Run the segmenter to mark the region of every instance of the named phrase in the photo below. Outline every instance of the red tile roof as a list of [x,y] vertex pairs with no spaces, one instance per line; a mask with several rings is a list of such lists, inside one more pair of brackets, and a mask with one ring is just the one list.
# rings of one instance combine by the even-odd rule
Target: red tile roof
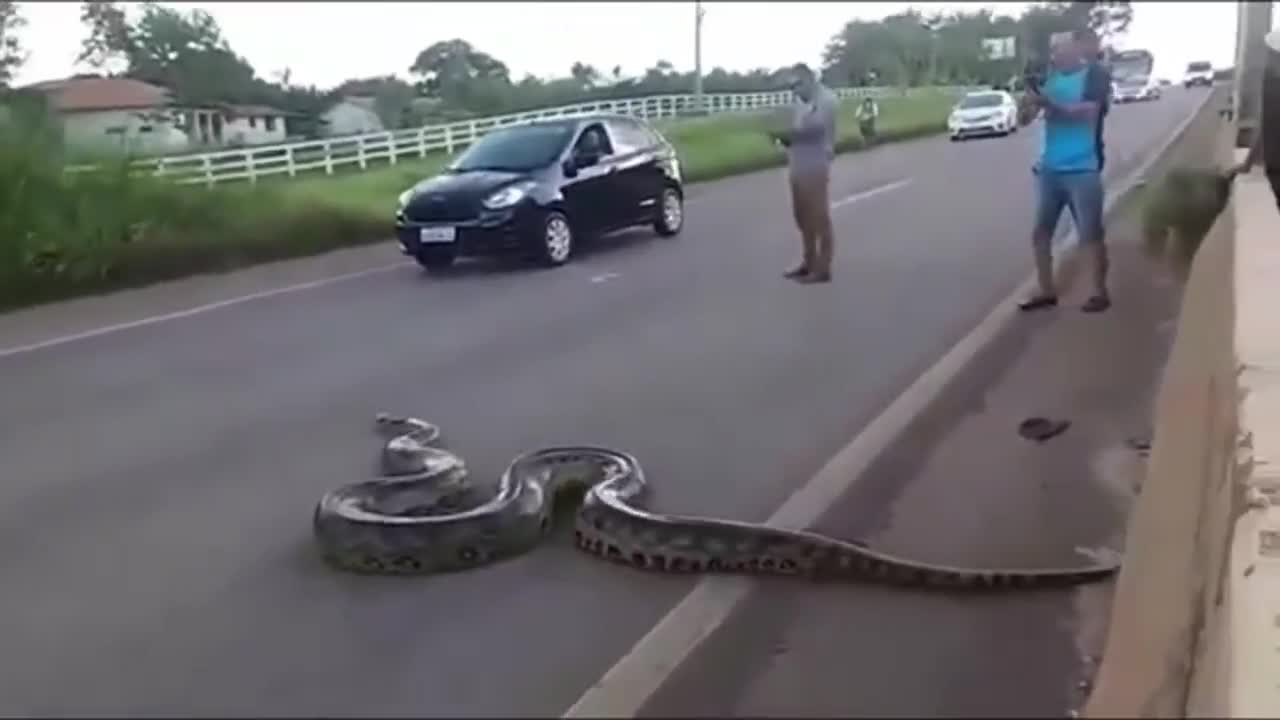
[[171,97],[169,91],[161,87],[130,78],[81,77],[37,83],[27,88],[46,92],[54,108],[62,112],[154,108],[170,105]]

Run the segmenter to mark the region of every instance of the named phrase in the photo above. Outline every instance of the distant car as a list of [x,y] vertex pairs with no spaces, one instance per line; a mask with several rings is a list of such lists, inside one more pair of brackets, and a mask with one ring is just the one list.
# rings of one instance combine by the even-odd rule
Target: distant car
[[1189,63],[1186,69],[1182,83],[1185,88],[1190,88],[1195,86],[1212,87],[1214,79],[1214,70],[1210,62],[1197,61]]
[[1018,131],[1018,117],[1017,104],[1011,94],[1005,91],[988,90],[968,93],[955,105],[948,120],[949,135],[952,141],[958,141],[969,137],[997,135],[1003,136]]
[[1135,77],[1131,78],[1122,78],[1112,83],[1112,102],[1118,104],[1136,102],[1159,100],[1163,94],[1158,80],[1148,77]]
[[429,270],[448,268],[458,257],[515,252],[552,267],[568,262],[583,237],[604,234],[634,226],[651,225],[660,236],[676,236],[684,225],[684,191],[676,150],[664,136],[643,120],[629,116],[595,115],[586,117],[538,122],[500,129],[481,137],[440,174],[420,182],[399,196],[396,214],[397,237],[403,251]]

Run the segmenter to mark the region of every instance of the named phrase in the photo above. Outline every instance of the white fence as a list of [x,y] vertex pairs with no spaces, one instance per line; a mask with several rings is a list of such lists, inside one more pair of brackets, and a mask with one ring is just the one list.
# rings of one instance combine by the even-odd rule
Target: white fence
[[[199,154],[175,155],[137,161],[134,166],[140,171],[173,178],[177,183],[210,185],[233,181],[255,182],[260,178],[278,175],[294,177],[301,173],[321,170],[330,175],[343,166],[354,165],[365,171],[374,162],[394,164],[404,158],[421,158],[435,152],[454,153],[494,129],[540,120],[578,116],[596,113],[627,114],[651,119],[695,115],[697,101],[695,95],[683,94],[599,101],[411,129],[274,145],[257,146]],[[703,94],[703,112],[710,114],[748,111],[783,106],[792,102],[791,91]],[[870,95],[878,97],[904,95],[902,90],[891,88],[846,88],[835,90],[841,99],[852,99]],[[959,93],[968,88],[939,87],[912,89],[909,94],[934,92]],[[93,165],[68,168],[72,172],[92,171]]]

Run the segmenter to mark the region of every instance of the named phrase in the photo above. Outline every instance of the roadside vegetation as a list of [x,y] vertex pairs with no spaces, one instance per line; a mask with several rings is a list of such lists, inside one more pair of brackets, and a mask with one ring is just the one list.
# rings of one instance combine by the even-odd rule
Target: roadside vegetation
[[[11,112],[0,138],[0,308],[4,309],[208,272],[223,272],[256,263],[323,252],[345,246],[384,241],[390,237],[393,206],[398,193],[448,163],[444,155],[363,172],[252,184],[180,186],[159,178],[130,173],[125,158],[101,159],[96,171],[67,173],[60,131],[38,97],[26,97],[10,103]],[[669,124],[664,128],[677,147],[690,182],[705,181],[777,165],[785,158],[762,132],[770,117],[754,114],[705,118]],[[883,100],[879,143],[942,132],[952,97],[940,94]],[[853,103],[845,104],[838,149],[843,153],[864,147],[852,117]]]
[[[780,165],[786,160],[783,150],[771,142],[763,130],[777,119],[778,112],[728,114],[697,119],[669,121],[656,124],[677,148],[687,183],[704,182]],[[353,170],[332,176],[314,175],[294,180],[276,180],[283,191],[293,198],[319,202],[386,217],[400,192],[445,167],[451,159],[442,153],[361,172]],[[879,143],[899,141],[944,131],[947,114],[955,101],[954,96],[940,92],[903,97],[892,97],[880,101]],[[862,150],[866,145],[858,130],[854,116],[856,102],[843,103],[839,127],[838,152]]]
[[66,173],[59,131],[37,98],[11,101],[0,135],[0,309],[158,281],[200,272],[223,271],[262,261],[323,251],[348,244],[387,237],[387,218],[318,202],[305,202],[272,188],[233,187],[209,189],[174,185],[166,181],[129,172],[123,159],[101,162],[95,172]]
[[1166,262],[1179,277],[1185,278],[1197,251],[1227,204],[1231,187],[1231,176],[1216,169],[1183,167],[1172,169],[1146,191],[1142,211],[1142,224],[1145,250],[1150,256]]
[[[451,159],[440,155],[360,172],[200,187],[130,173],[124,157],[96,157],[91,172],[66,172],[85,161],[65,147],[56,119],[42,107],[43,98],[7,90],[30,54],[22,43],[22,3],[0,0],[0,310],[98,292],[388,239],[396,194],[440,169]],[[321,134],[320,113],[338,98],[353,95],[373,97],[380,120],[389,130],[596,99],[687,92],[693,77],[663,59],[636,75],[575,62],[564,78],[515,77],[503,61],[457,38],[434,43],[405,58],[409,83],[395,75],[350,79],[330,89],[293,84],[289,67],[262,75],[234,50],[211,14],[149,2],[130,4],[94,1],[80,4],[85,32],[78,63],[101,74],[113,66],[122,75],[169,88],[177,107],[264,103],[289,113],[289,139],[306,139]],[[1107,32],[1123,33],[1128,3],[1105,3],[1122,10],[1099,14],[1100,2],[1035,3],[1016,17],[984,9],[928,15],[912,9],[874,21],[853,20],[836,31],[823,56],[823,79],[831,86],[913,87],[1001,82],[1018,72],[1025,57],[995,57],[980,51],[983,38],[1017,36],[1041,47],[1052,32],[1088,22]],[[782,164],[784,151],[770,143],[762,130],[779,117],[770,112],[667,122],[662,127],[678,148],[688,182],[705,181]],[[878,144],[942,132],[952,98],[940,93],[882,99]],[[780,89],[785,70],[763,68],[739,73],[713,67],[704,77],[706,92],[770,91]],[[855,103],[844,105],[838,151],[849,152],[865,147],[853,116]]]

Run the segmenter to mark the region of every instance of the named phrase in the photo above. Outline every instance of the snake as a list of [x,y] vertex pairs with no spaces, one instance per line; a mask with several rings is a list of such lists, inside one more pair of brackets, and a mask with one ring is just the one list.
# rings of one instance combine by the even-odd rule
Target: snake
[[919,562],[875,551],[862,542],[846,541],[811,532],[718,518],[660,514],[643,508],[650,489],[638,459],[627,452],[596,446],[555,446],[524,452],[509,463],[495,488],[481,489],[471,482],[464,459],[444,446],[439,426],[418,418],[378,413],[374,429],[384,437],[378,475],[324,492],[313,512],[313,533],[325,561],[339,570],[368,574],[421,575],[470,570],[529,552],[548,536],[565,509],[573,509],[574,545],[583,552],[636,569],[668,573],[719,573],[799,577],[822,581],[861,581],[919,588],[985,590],[1074,586],[1108,579],[1119,570],[1119,562],[1102,561],[1076,568],[1012,569],[974,569]]

